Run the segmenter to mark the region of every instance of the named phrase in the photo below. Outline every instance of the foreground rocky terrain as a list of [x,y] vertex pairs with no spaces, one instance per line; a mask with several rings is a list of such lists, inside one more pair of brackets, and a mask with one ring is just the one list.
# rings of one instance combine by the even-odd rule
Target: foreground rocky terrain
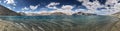
[[[112,31],[120,31],[120,20],[117,22],[116,23],[112,29]],[[120,19],[120,12],[110,15],[111,16],[115,17]]]
[[1,17],[0,20],[0,31],[111,31],[111,27],[113,27],[113,26],[118,20],[118,18],[111,17],[105,16],[21,16],[23,17],[18,16],[14,16],[8,17],[10,16],[4,16],[6,17]]

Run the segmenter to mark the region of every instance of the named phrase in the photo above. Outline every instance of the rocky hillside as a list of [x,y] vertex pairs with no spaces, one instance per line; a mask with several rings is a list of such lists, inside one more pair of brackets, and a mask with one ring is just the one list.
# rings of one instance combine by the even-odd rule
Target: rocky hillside
[[0,16],[22,16],[20,14],[13,11],[1,5],[0,6]]
[[59,12],[53,12],[55,13],[51,13],[51,15],[67,15],[65,13]]
[[[117,23],[113,26],[112,31],[120,31],[120,21],[117,21],[119,22],[115,22]],[[120,12],[116,13],[109,16],[113,16],[119,18],[120,18]]]
[[120,12],[113,14],[111,15],[119,18],[120,18]]
[[74,15],[96,15],[98,14],[86,13],[82,12],[78,12],[73,14]]

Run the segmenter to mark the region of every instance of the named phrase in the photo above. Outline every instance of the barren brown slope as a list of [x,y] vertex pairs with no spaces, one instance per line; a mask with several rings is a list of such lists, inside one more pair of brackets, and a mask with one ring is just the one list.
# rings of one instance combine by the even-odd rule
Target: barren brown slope
[[[120,31],[120,21],[117,21],[119,22],[115,22],[117,23],[113,26],[112,31]],[[120,18],[120,12],[113,14],[111,15],[118,18]]]
[[20,16],[20,14],[13,11],[1,5],[0,6],[0,16]]

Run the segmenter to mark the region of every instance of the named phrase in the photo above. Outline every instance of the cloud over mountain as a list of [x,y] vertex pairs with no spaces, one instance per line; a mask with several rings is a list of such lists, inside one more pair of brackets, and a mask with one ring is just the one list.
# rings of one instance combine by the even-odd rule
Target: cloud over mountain
[[16,5],[14,0],[5,0],[4,2],[7,4],[9,4]]
[[40,5],[36,5],[36,6],[31,5],[29,6],[31,10],[33,10],[37,9]]

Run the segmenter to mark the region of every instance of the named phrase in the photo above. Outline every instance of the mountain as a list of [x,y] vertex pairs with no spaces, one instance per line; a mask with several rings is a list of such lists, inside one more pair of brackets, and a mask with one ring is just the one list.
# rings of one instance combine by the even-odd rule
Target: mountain
[[15,12],[1,5],[0,6],[0,16],[21,16],[21,14]]
[[74,15],[96,15],[98,14],[86,13],[82,12],[78,12],[73,14]]
[[[30,16],[34,16],[47,15],[70,15],[62,12],[54,12],[50,13],[48,12],[36,13],[28,13],[20,12],[21,15]],[[96,15],[98,14],[87,13],[81,12],[77,12],[72,14],[73,15]]]
[[51,15],[67,15],[65,13],[59,12],[53,12],[55,13],[51,13]]

